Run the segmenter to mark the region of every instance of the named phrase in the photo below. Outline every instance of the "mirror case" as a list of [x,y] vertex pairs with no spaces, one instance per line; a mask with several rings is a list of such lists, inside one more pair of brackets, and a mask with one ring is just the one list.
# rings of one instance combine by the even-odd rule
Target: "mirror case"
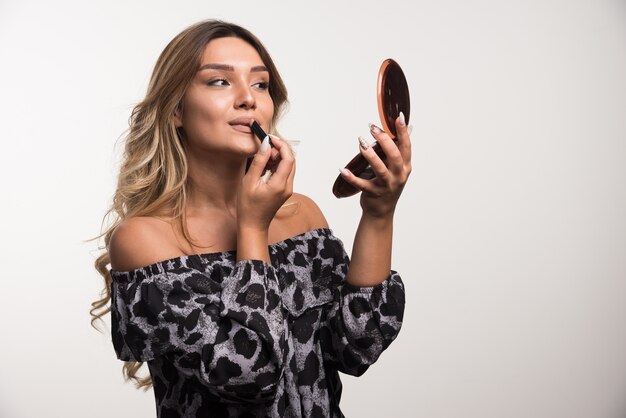
[[[404,115],[407,125],[409,124],[410,112],[410,101],[407,81],[401,68],[397,62],[392,59],[386,59],[382,64],[378,73],[377,94],[379,115],[382,129],[396,141],[397,133],[395,127],[395,121],[401,111]],[[374,178],[374,174],[366,159],[359,152],[345,167],[355,175],[366,180]],[[347,182],[340,174],[333,185],[333,193],[337,198],[348,197],[356,194],[360,191]],[[386,162],[386,156],[377,142],[371,147],[382,160]]]

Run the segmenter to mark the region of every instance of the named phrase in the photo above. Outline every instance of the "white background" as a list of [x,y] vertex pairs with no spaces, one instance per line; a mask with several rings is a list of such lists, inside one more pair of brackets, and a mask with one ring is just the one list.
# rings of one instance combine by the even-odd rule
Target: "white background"
[[210,17],[237,22],[255,33],[269,49],[290,91],[291,107],[280,128],[286,138],[299,139],[296,190],[312,197],[324,211],[333,230],[350,251],[360,212],[358,199],[335,200],[330,190],[339,168],[358,152],[357,135],[369,135],[366,123],[378,121],[375,91],[378,67],[384,58],[393,57],[403,66],[411,89],[414,169],[397,209],[393,265],[403,276],[407,292],[405,322],[398,338],[362,378],[345,377],[342,407],[347,417],[504,418],[623,418],[626,411],[626,3],[618,0],[468,1],[235,2],[231,1],[73,1],[36,2],[0,0],[1,244],[0,325],[0,416],[10,418],[55,417],[153,417],[154,397],[124,383],[108,334],[100,334],[89,326],[89,303],[97,298],[103,282],[93,267],[98,243],[83,241],[98,234],[102,217],[111,202],[122,148],[114,143],[126,128],[132,105],[142,99],[154,63],[167,42],[187,26]]

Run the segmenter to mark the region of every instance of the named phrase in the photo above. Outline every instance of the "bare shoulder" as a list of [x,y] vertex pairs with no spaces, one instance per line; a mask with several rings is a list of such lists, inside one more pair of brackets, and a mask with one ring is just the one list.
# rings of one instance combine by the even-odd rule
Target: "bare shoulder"
[[293,193],[290,199],[299,204],[299,210],[301,211],[301,215],[299,218],[306,222],[306,226],[307,230],[323,228],[328,228],[328,224],[326,219],[318,205],[309,197],[303,194],[297,193]]
[[327,228],[328,224],[320,209],[310,197],[298,193],[294,193],[277,212],[271,225],[270,225],[268,238],[270,243],[279,242],[291,237],[299,235],[314,229]]
[[109,242],[109,254],[112,269],[118,271],[126,271],[145,266],[174,257],[181,252],[172,242],[172,238],[168,232],[171,228],[168,223],[152,217],[135,217],[124,220],[114,231]]

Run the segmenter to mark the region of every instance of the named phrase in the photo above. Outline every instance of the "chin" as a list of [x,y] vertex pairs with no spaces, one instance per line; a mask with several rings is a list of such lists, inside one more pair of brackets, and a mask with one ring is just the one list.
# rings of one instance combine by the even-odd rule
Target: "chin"
[[255,142],[259,142],[254,138],[247,138],[243,139],[240,137],[238,138],[233,138],[232,144],[237,144],[237,147],[240,152],[249,156],[253,155],[259,151],[260,145]]

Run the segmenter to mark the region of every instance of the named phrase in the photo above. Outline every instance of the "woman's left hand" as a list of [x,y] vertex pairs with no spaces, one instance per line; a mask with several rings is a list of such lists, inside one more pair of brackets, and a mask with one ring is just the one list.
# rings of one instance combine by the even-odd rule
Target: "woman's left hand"
[[370,180],[361,179],[345,169],[342,172],[344,179],[362,192],[360,202],[364,215],[376,218],[392,217],[399,198],[411,172],[411,144],[408,130],[402,114],[396,120],[397,143],[389,135],[374,125],[370,125],[371,134],[377,141],[387,158],[385,164],[368,143],[359,139],[361,153],[369,163],[376,177]]

